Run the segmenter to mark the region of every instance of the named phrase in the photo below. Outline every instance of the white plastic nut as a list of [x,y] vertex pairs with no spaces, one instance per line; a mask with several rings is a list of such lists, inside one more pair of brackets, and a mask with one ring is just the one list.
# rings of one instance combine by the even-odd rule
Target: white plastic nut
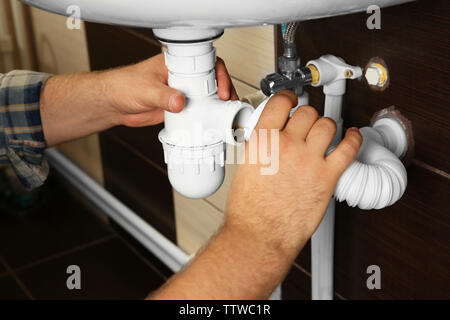
[[404,157],[408,149],[408,138],[405,130],[402,126],[397,120],[389,118],[382,118],[375,121],[373,128],[379,132],[383,138],[385,146],[398,157],[400,158]]
[[225,174],[225,170],[226,144],[221,142],[207,146],[197,147],[179,147],[169,144],[164,141],[164,130],[160,133],[159,138],[163,145],[165,162],[166,161],[169,180],[174,189],[182,195],[189,198],[195,199],[199,199],[207,197],[213,194],[219,189],[223,182]]
[[369,85],[381,87],[385,84],[387,79],[387,75],[386,71],[384,67],[378,64],[372,64],[372,65],[368,67],[365,73],[365,77]]

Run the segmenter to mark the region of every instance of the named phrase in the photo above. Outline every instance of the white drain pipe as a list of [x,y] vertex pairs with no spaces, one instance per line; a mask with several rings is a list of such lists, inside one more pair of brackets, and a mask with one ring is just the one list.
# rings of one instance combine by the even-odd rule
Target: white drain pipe
[[165,112],[164,128],[159,135],[159,139],[163,145],[165,161],[167,165],[168,176],[172,187],[185,197],[197,199],[208,197],[219,189],[223,182],[225,175],[226,143],[236,144],[233,129],[240,127],[244,128],[253,111],[253,106],[239,101],[222,101],[217,94],[217,84],[215,71],[216,59],[216,51],[213,45],[213,40],[199,42],[179,43],[167,38],[181,36],[183,33],[166,30],[154,30],[156,37],[164,38],[160,41],[168,47],[165,53],[165,62],[168,69],[168,83],[170,87],[175,88],[184,93],[186,100],[185,108],[179,113]]
[[[335,214],[335,200],[331,199],[325,213],[322,221],[318,228],[313,235],[311,239],[311,250],[312,290],[311,294],[313,300],[332,300],[334,295],[333,287],[334,253],[334,236]],[[343,122],[341,115],[343,96],[344,95],[326,95],[325,99],[324,116],[333,119],[336,123],[337,131],[330,147],[334,148],[338,145],[342,138]],[[346,80],[340,80],[345,83]]]
[[[331,55],[327,55],[313,61],[310,61],[307,65],[315,67],[320,76],[314,86],[323,86],[323,90],[325,95],[324,116],[332,119],[335,121],[337,129],[335,136],[330,146],[333,150],[338,145],[342,138],[343,124],[343,120],[341,116],[343,97],[346,91],[346,79],[352,79],[359,78],[362,74],[362,70],[358,67],[348,65],[341,59]],[[311,241],[311,259],[312,281],[312,300],[332,300],[334,295],[333,283],[334,251],[335,200],[331,199],[321,223],[313,235]]]

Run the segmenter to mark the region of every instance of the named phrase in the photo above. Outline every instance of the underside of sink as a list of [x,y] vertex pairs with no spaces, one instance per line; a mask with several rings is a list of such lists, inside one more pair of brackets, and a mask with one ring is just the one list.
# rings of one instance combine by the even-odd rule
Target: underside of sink
[[412,1],[414,0],[228,0],[224,1],[212,0],[78,0],[21,0],[23,2],[45,10],[63,15],[71,15],[71,11],[67,12],[69,7],[75,5],[81,9],[81,20],[128,26],[154,28],[171,28],[222,29],[230,27],[286,23],[284,22],[308,20],[363,11],[373,4],[382,7],[390,6]]

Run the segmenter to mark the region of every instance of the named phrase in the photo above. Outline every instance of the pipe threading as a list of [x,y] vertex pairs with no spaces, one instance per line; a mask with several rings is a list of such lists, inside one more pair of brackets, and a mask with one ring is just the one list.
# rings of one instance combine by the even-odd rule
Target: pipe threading
[[308,68],[310,70],[312,78],[311,84],[314,85],[318,83],[320,79],[320,75],[318,71],[316,66],[312,65],[309,65],[305,68]]

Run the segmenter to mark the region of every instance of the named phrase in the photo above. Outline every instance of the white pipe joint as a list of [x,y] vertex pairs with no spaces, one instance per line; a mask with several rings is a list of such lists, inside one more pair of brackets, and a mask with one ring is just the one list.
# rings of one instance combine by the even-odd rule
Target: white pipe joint
[[352,66],[348,64],[341,58],[331,55],[325,55],[315,60],[309,61],[306,65],[313,65],[317,70],[319,74],[319,80],[311,85],[316,87],[323,86],[325,95],[340,96],[344,95],[346,91],[346,84],[345,80],[350,79],[356,79],[362,77],[362,69],[357,66]]
[[204,198],[216,192],[222,184],[225,175],[226,143],[236,144],[234,129],[240,128],[245,129],[253,112],[253,106],[239,101],[222,101],[217,95],[217,84],[215,74],[215,68],[216,56],[212,41],[198,43],[167,43],[167,50],[165,54],[166,64],[169,70],[168,84],[184,93],[186,97],[185,108],[179,113],[165,112],[165,128],[160,132],[159,137],[164,149],[164,156],[168,169],[169,180],[176,191],[189,198]]
[[224,177],[224,168],[226,156],[226,143],[235,144],[234,128],[244,128],[253,112],[253,107],[240,101],[222,101],[215,95],[204,97],[187,99],[185,108],[182,112],[177,114],[165,112],[165,128],[159,133],[159,138],[163,145],[165,161],[168,166],[168,176],[173,187],[184,196],[191,198],[204,198],[216,192],[222,184]]
[[363,143],[355,161],[343,174],[339,180],[334,193],[336,199],[341,202],[346,201],[349,206],[353,207],[357,206],[361,209],[367,210],[374,209],[381,209],[392,205],[398,201],[403,195],[406,189],[407,183],[407,172],[399,157],[405,154],[408,146],[406,133],[403,128],[397,120],[388,118],[383,118],[376,121],[372,127],[365,127],[360,129],[363,139]]
[[166,43],[167,47],[165,54],[165,61],[169,71],[168,81],[168,85],[181,91],[187,96],[205,96],[217,93],[217,83],[215,74],[216,52],[211,40],[205,42],[184,44],[172,43]]

